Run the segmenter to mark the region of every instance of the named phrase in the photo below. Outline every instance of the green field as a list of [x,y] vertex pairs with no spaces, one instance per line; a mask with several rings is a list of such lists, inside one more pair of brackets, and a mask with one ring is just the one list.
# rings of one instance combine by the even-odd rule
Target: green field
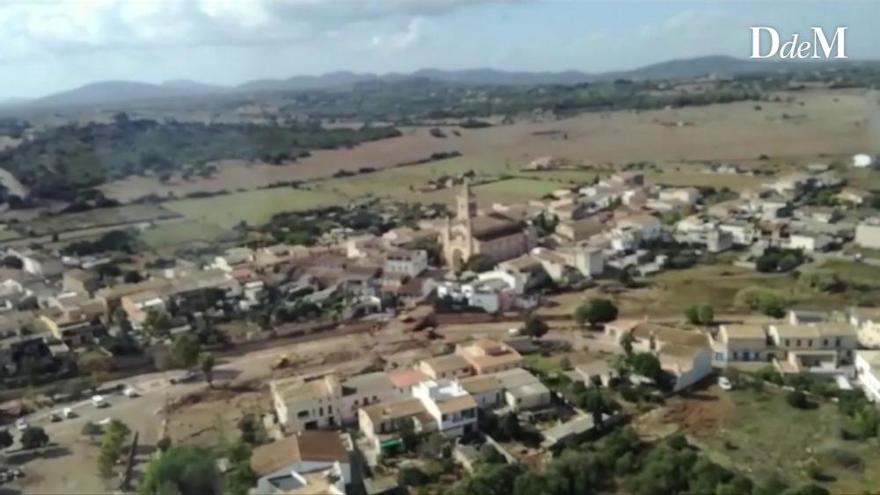
[[149,229],[142,232],[141,239],[150,247],[155,249],[165,247],[173,247],[197,241],[210,241],[222,234],[225,230],[217,225],[205,223],[197,221],[185,220],[184,221],[165,223]]
[[[767,386],[764,391],[736,390],[716,399],[721,404],[694,406],[706,413],[713,413],[715,417],[706,419],[718,421],[713,428],[701,428],[690,434],[713,461],[740,471],[757,480],[764,481],[776,477],[794,484],[817,483],[805,473],[806,466],[816,463],[826,481],[820,483],[835,494],[866,493],[880,486],[880,442],[876,438],[864,441],[841,440],[839,429],[843,418],[835,404],[825,403],[814,409],[803,410],[790,407],[782,391]],[[841,464],[838,451],[858,457],[863,465],[859,468],[847,467]]]
[[206,198],[188,199],[164,203],[166,208],[182,215],[187,219],[217,226],[223,229],[229,229],[243,221],[250,225],[259,225],[268,222],[273,215],[280,212],[311,209],[343,203],[346,201],[338,195],[328,191],[316,191],[287,188],[274,188],[221,195]]
[[71,231],[90,229],[94,228],[137,223],[170,218],[177,216],[175,212],[158,205],[142,204],[135,204],[120,207],[93,209],[89,211],[65,214],[51,217],[39,218],[26,223],[22,227],[36,235],[46,235]]

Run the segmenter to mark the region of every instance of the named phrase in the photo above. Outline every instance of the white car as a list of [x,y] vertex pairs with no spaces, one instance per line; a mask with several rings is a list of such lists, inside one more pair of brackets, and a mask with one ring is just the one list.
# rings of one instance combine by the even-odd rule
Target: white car
[[731,382],[727,377],[723,376],[719,377],[717,382],[719,387],[723,390],[728,391],[733,389],[733,386]]
[[100,420],[96,422],[97,425],[101,426],[105,426],[109,425],[112,421],[112,419],[111,417],[107,417],[105,418]]
[[66,407],[62,409],[61,413],[62,417],[66,419],[70,419],[76,417],[76,414],[71,407]]
[[24,419],[20,418],[15,422],[16,429],[20,430],[18,431],[23,431],[27,429],[29,425],[27,423]]
[[139,397],[140,395],[137,389],[132,386],[126,386],[123,391],[122,393],[127,397],[132,398]]
[[103,396],[99,395],[94,395],[91,399],[92,404],[97,408],[101,408],[108,407],[109,403],[105,400]]

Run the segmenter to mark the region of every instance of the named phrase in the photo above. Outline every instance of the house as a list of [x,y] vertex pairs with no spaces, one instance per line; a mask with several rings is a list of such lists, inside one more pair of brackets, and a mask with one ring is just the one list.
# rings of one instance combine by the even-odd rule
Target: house
[[868,191],[860,189],[847,187],[841,190],[836,196],[839,201],[858,206],[865,204],[872,199],[872,194]]
[[456,348],[455,353],[462,357],[470,366],[476,374],[481,375],[489,374],[514,368],[519,367],[523,360],[521,355],[511,347],[505,343],[486,339],[480,339],[468,345],[463,345],[459,344]]
[[253,249],[246,247],[234,247],[226,250],[222,256],[216,256],[212,267],[228,272],[232,271],[234,268],[253,262],[255,259],[255,254]]
[[617,372],[605,359],[597,359],[586,362],[575,364],[574,369],[570,376],[580,381],[582,381],[588,386],[598,386],[607,387],[611,385],[612,381],[620,376]]
[[708,346],[701,346],[679,345],[663,345],[658,352],[658,356],[662,370],[674,377],[672,388],[673,391],[679,391],[700,381],[712,372],[712,353]]
[[551,394],[548,388],[536,377],[525,369],[515,368],[494,374],[494,375],[502,384],[505,390],[504,395],[507,406],[514,411],[539,408],[549,405],[551,400]]
[[100,287],[100,276],[95,272],[77,268],[65,271],[62,277],[62,287],[64,291],[71,292],[76,292],[91,295]]
[[353,444],[348,434],[332,431],[304,431],[297,434],[266,444],[255,447],[252,452],[250,461],[251,467],[258,478],[257,487],[250,492],[254,495],[309,494],[345,495],[347,486],[352,484],[352,458]]
[[676,201],[690,205],[695,203],[700,199],[701,195],[700,191],[694,187],[688,187],[684,188],[673,188],[661,190],[658,197],[662,201]]
[[842,216],[840,211],[838,209],[830,207],[800,207],[795,211],[796,217],[803,219],[811,220],[822,223],[832,223],[838,220]]
[[347,379],[342,382],[342,406],[341,413],[343,422],[353,422],[357,420],[357,411],[360,407],[396,399],[400,396],[398,390],[385,371],[356,375]]
[[857,224],[855,235],[855,242],[858,246],[871,249],[880,249],[880,219],[873,218]]
[[625,231],[628,230],[633,232],[640,241],[649,241],[657,239],[662,235],[662,224],[660,219],[651,215],[643,214],[639,215],[635,215],[622,219],[617,222],[617,228]]
[[45,278],[50,278],[61,275],[65,269],[61,259],[58,257],[43,253],[30,249],[19,250],[13,249],[9,249],[7,254],[19,258],[22,262],[22,267],[25,272],[34,275]]
[[383,270],[387,273],[404,275],[410,277],[416,277],[428,268],[427,251],[423,250],[397,250],[386,254]]
[[425,409],[433,418],[439,431],[447,437],[456,437],[472,433],[477,430],[477,404],[473,397],[464,389],[458,381],[451,380],[429,381],[418,383],[413,389],[413,396],[421,400]]
[[130,323],[136,328],[140,328],[145,322],[150,312],[166,312],[166,307],[165,300],[154,291],[146,291],[124,296],[120,300],[120,305],[125,313]]
[[756,228],[751,222],[732,220],[720,223],[718,227],[721,231],[729,233],[732,237],[733,243],[737,245],[749,246],[755,241],[758,233]]
[[555,252],[563,258],[565,263],[579,271],[584,277],[594,278],[603,274],[605,267],[605,257],[604,252],[600,248],[584,244],[577,244],[558,248]]
[[558,223],[555,230],[554,235],[561,242],[577,242],[587,240],[603,231],[605,227],[602,221],[594,216],[573,220],[563,220]]
[[801,325],[779,324],[773,323],[768,326],[768,335],[772,343],[779,351],[776,355],[777,359],[784,360],[780,364],[786,372],[819,371],[835,371],[840,364],[852,363],[854,350],[859,346],[856,330],[847,323],[813,323]]
[[856,330],[858,340],[861,346],[872,348],[880,348],[880,308],[874,308],[854,307],[849,309],[848,314],[848,321]]
[[399,397],[410,397],[412,394],[412,389],[419,383],[430,380],[432,378],[418,369],[413,369],[399,368],[387,372],[388,379],[390,380]]
[[501,381],[497,377],[490,375],[479,375],[459,380],[460,386],[469,394],[473,397],[479,409],[493,409],[504,404],[504,387]]
[[106,327],[99,322],[94,322],[86,320],[76,321],[69,322],[64,319],[53,319],[45,315],[43,315],[38,318],[39,325],[50,333],[54,339],[62,342],[71,349],[81,347],[90,346],[97,343],[99,339],[108,335]]
[[343,420],[342,401],[342,387],[336,375],[327,375],[319,378],[307,379],[300,377],[291,377],[274,380],[270,382],[270,390],[275,410],[281,424],[289,431],[293,432],[339,426]]
[[389,402],[369,405],[358,410],[358,424],[359,430],[372,445],[375,449],[383,451],[399,449],[402,443],[399,433],[406,423],[412,426],[415,432],[422,433],[437,431],[438,425],[433,416],[428,412],[420,398],[412,397]]
[[820,252],[828,250],[831,246],[833,242],[833,238],[825,234],[817,233],[805,233],[792,233],[789,237],[788,245],[789,249],[800,249],[806,252]]
[[880,351],[876,350],[860,350],[855,353],[855,376],[857,381],[862,387],[867,398],[874,402],[880,402]]
[[418,369],[434,380],[458,378],[464,378],[473,374],[473,370],[470,363],[458,354],[448,354],[427,359],[420,361]]

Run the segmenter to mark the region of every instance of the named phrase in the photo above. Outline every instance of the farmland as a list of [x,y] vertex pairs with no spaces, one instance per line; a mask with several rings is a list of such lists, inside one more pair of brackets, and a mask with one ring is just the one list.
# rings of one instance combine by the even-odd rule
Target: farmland
[[[832,493],[863,493],[880,485],[880,458],[876,439],[861,441],[845,441],[840,438],[841,415],[834,404],[821,403],[814,409],[795,409],[785,401],[784,393],[777,389],[766,387],[760,391],[749,389],[722,392],[715,389],[673,399],[665,409],[665,419],[684,429],[690,438],[714,461],[727,467],[743,471],[756,480],[765,481],[776,478],[795,484],[813,482],[806,472],[809,465],[818,462],[821,467],[824,484]],[[856,459],[860,462],[845,465],[840,461],[844,459]]]
[[[645,111],[625,111],[588,113],[553,121],[533,122],[527,120],[481,129],[461,129],[458,136],[432,137],[426,128],[403,128],[401,137],[370,142],[349,149],[320,150],[294,163],[279,166],[241,161],[221,161],[215,174],[208,178],[194,177],[187,181],[177,177],[163,183],[156,177],[135,177],[106,184],[101,189],[110,197],[125,201],[150,193],[166,196],[169,192],[179,196],[198,191],[227,191],[255,188],[282,181],[299,181],[330,177],[340,170],[355,171],[361,168],[392,169],[389,176],[380,175],[359,181],[360,177],[346,178],[345,182],[359,183],[350,190],[359,193],[387,194],[391,183],[398,189],[420,184],[429,177],[475,170],[478,176],[520,175],[519,168],[539,156],[552,155],[579,164],[622,164],[645,161],[657,163],[664,169],[671,163],[704,160],[752,162],[761,155],[799,163],[815,160],[821,155],[842,157],[859,151],[880,152],[872,134],[880,123],[873,109],[873,93],[861,90],[790,93],[791,100],[762,102],[759,109],[747,102]],[[462,157],[418,165],[394,168],[402,163],[423,159],[433,152],[459,151]],[[663,175],[663,182],[681,183],[681,177]],[[537,172],[543,178],[571,172]],[[699,179],[729,181],[730,177],[707,177]],[[389,177],[400,180],[392,183],[379,180]],[[735,179],[751,183],[753,177]],[[328,187],[336,187],[336,181],[329,180]]]

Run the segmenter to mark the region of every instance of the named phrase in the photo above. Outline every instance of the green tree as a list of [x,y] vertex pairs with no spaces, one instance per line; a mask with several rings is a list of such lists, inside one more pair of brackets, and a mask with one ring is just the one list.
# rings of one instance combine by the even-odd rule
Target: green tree
[[130,434],[130,430],[127,425],[118,420],[112,420],[106,429],[102,437],[100,450],[98,458],[98,467],[99,475],[105,479],[110,479],[113,475],[113,469],[122,453],[125,444]]
[[226,455],[230,465],[230,469],[226,473],[224,479],[224,494],[231,495],[247,495],[256,482],[258,478],[256,474],[251,467],[250,461],[252,452],[250,446],[242,442],[238,442],[229,448]]
[[599,323],[609,322],[615,320],[618,314],[618,310],[614,303],[608,299],[594,298],[578,307],[575,311],[574,318],[577,323],[581,326],[589,325],[594,326]]
[[509,412],[500,418],[498,426],[499,440],[514,440],[519,439],[522,435],[522,428],[516,414],[512,412]]
[[549,327],[545,321],[535,314],[529,314],[524,325],[524,334],[527,335],[533,339],[538,339],[545,335],[549,331]]
[[198,361],[201,349],[201,344],[198,338],[192,334],[187,333],[177,336],[172,345],[171,352],[176,365],[183,368],[190,368],[195,365]]
[[0,430],[0,450],[10,447],[14,442],[13,438],[9,431],[4,429],[5,430]]
[[631,370],[637,374],[652,379],[659,386],[663,386],[666,377],[658,358],[652,353],[645,352],[633,354],[629,359],[628,363]]
[[685,311],[685,316],[690,323],[696,325],[710,325],[714,320],[714,310],[712,306],[707,304],[701,305],[690,305]]
[[166,336],[168,332],[172,327],[172,321],[171,317],[167,312],[163,311],[150,310],[147,314],[143,326],[147,333],[152,336],[157,337]]
[[21,435],[20,441],[24,449],[32,449],[44,446],[49,443],[49,438],[48,436],[42,427],[34,426],[29,426]]
[[220,495],[217,489],[217,482],[219,478],[215,465],[215,458],[209,450],[199,447],[184,445],[178,445],[170,448],[166,453],[150,462],[146,470],[143,481],[139,489],[140,495],[165,495],[169,493],[211,495]]
[[209,352],[204,352],[199,355],[199,366],[204,375],[206,381],[209,385],[209,387],[213,387],[213,371],[215,364],[215,359],[213,354]]
[[595,426],[597,430],[601,430],[604,426],[604,420],[603,416],[612,414],[617,407],[612,400],[605,396],[599,388],[595,387],[591,387],[586,390],[578,404],[591,414]]

